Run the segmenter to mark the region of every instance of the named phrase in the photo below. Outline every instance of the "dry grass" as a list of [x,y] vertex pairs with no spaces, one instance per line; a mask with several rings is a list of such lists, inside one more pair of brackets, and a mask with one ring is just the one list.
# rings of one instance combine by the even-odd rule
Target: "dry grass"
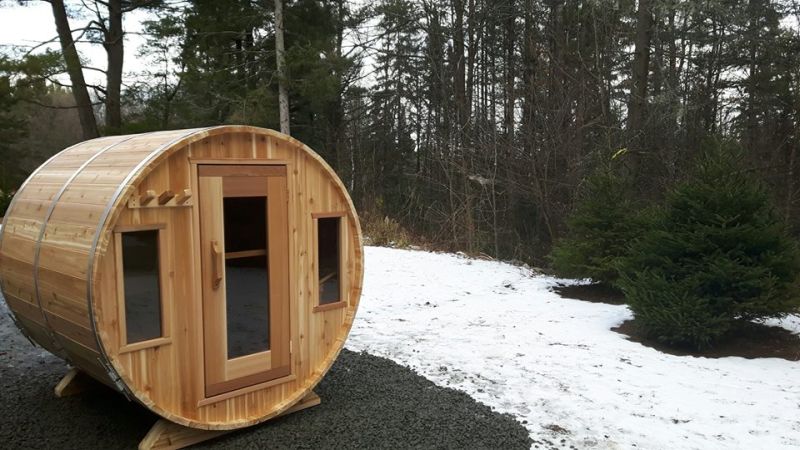
[[397,221],[386,216],[381,217],[380,215],[370,214],[362,217],[362,222],[366,243],[370,245],[382,246],[400,248],[408,247],[411,243],[410,235]]

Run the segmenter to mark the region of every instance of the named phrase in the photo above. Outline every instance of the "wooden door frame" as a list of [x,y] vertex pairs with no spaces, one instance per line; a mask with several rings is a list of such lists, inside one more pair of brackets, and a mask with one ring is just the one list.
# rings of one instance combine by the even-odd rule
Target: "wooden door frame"
[[[287,276],[288,320],[289,353],[287,370],[270,374],[268,380],[261,380],[265,377],[263,372],[247,379],[242,386],[231,385],[217,391],[207,392],[204,308],[202,304],[196,317],[198,327],[195,335],[201,342],[196,346],[198,357],[194,359],[196,369],[201,376],[196,388],[197,396],[200,400],[198,406],[207,405],[268,387],[296,380],[295,368],[295,350],[298,344],[297,313],[297,294],[292,283],[296,261],[296,243],[290,234],[286,240],[288,254],[286,276]],[[287,232],[295,228],[295,205],[290,199],[294,198],[295,189],[293,182],[292,163],[284,160],[257,160],[215,159],[211,160],[190,158],[191,178],[192,190],[198,193],[198,200],[192,212],[195,249],[197,250],[194,259],[195,287],[200,294],[199,300],[203,303],[205,294],[203,285],[202,244],[199,190],[200,178],[200,165],[237,166],[257,165],[262,166],[278,166],[285,171],[285,192],[287,204],[285,209],[286,215]]]

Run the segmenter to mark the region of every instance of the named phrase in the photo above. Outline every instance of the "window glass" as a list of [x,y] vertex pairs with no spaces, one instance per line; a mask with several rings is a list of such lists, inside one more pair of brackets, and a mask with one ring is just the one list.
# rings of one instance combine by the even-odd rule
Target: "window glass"
[[341,301],[340,288],[340,231],[341,217],[333,217],[331,218],[319,218],[317,229],[319,281],[319,286],[320,296],[319,303],[322,305]]
[[154,339],[162,336],[161,303],[158,239],[159,230],[147,230],[145,231],[126,232],[121,235],[122,247],[123,274],[126,332],[126,340],[128,344]]

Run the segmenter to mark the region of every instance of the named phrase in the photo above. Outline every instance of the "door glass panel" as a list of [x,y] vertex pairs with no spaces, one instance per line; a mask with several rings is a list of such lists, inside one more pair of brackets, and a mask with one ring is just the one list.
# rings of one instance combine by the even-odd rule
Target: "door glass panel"
[[227,314],[228,354],[229,359],[269,350],[269,321],[267,260],[266,255],[253,257],[226,259],[226,293],[227,297],[226,310]]
[[266,204],[267,200],[265,196],[258,197],[225,197],[223,201],[224,215],[225,249],[226,253],[260,249],[266,249],[267,232],[266,221]]
[[225,235],[226,281],[227,350],[229,359],[269,350],[269,298],[268,255],[266,242],[267,230],[267,197],[230,197],[224,199],[223,208]]

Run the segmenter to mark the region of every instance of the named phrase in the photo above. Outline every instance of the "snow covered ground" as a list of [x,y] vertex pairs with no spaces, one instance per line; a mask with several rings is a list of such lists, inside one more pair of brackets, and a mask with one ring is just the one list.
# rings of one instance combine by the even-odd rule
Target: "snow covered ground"
[[[800,448],[800,363],[775,358],[752,360],[734,357],[717,359],[671,356],[643,346],[609,330],[632,316],[626,307],[563,299],[547,289],[562,280],[535,275],[524,269],[506,264],[464,258],[456,255],[367,247],[365,284],[359,312],[346,347],[386,357],[410,367],[437,384],[457,388],[501,412],[510,413],[526,426],[534,440],[546,439],[582,448],[701,449],[761,449]],[[800,334],[800,318],[794,317],[778,324]]]

